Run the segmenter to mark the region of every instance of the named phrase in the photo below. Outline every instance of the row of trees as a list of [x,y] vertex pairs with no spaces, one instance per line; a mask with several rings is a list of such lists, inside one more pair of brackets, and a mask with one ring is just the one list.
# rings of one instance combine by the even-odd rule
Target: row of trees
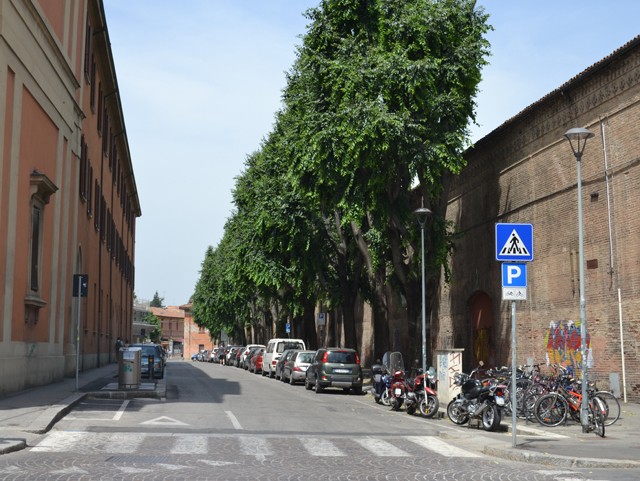
[[372,305],[376,355],[388,348],[388,296],[391,291],[405,299],[409,332],[420,339],[420,233],[413,210],[422,205],[434,212],[426,226],[428,299],[433,299],[443,266],[445,273],[454,233],[445,220],[447,179],[464,167],[463,151],[467,144],[469,123],[474,120],[474,99],[489,46],[484,34],[490,29],[484,12],[470,0],[325,0],[305,13],[310,22],[283,92],[283,108],[276,114],[273,130],[263,141],[260,149],[247,157],[245,171],[237,178],[233,196],[235,209],[225,226],[224,236],[216,248],[208,247],[193,298],[194,320],[214,333],[224,331],[236,339],[243,339],[252,331],[258,340],[284,332],[284,322],[291,322],[294,333],[316,348],[315,309],[320,304],[341,313],[345,345],[358,346],[356,331],[356,305],[359,297]]

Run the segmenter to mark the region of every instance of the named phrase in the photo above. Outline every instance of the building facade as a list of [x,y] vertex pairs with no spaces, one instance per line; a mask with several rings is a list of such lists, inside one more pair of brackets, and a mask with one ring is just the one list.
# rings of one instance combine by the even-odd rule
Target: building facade
[[[451,264],[453,281],[443,288],[437,303],[438,348],[464,348],[464,368],[469,370],[481,360],[490,366],[511,364],[511,301],[502,301],[501,263],[496,260],[495,223],[532,223],[534,259],[528,265],[527,300],[516,302],[516,360],[518,364],[560,364],[573,367],[579,375],[583,360],[587,363],[590,381],[631,400],[640,400],[640,326],[638,310],[640,285],[640,205],[638,194],[640,180],[640,36],[561,86],[489,134],[467,152],[468,164],[460,176],[452,179],[447,218],[455,223],[461,235]],[[585,273],[587,359],[582,359],[579,278],[578,178],[577,161],[564,134],[573,127],[587,128],[595,136],[587,141],[581,164]]]
[[[0,155],[0,276],[3,285],[0,294],[0,394],[56,381],[84,370],[115,361],[114,344],[117,337],[127,338],[131,332],[134,279],[135,222],[141,214],[103,6],[102,0],[7,0],[0,2]],[[81,296],[73,296],[75,287]]]
[[165,349],[169,353],[173,356],[182,357],[184,338],[184,327],[185,313],[180,307],[174,306],[166,307],[150,307],[148,310],[160,320],[160,329],[161,335],[160,343]]
[[189,359],[195,354],[203,350],[211,350],[217,345],[213,339],[208,329],[197,325],[193,319],[192,310],[192,304],[190,303],[179,306],[184,312],[184,337],[183,356],[185,359]]

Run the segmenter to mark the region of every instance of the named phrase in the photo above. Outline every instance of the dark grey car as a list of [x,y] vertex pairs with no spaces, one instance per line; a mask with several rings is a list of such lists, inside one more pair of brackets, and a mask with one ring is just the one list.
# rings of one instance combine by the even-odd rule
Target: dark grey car
[[326,388],[333,387],[341,388],[346,391],[353,390],[354,394],[362,394],[362,372],[358,353],[354,349],[344,348],[322,348],[317,351],[312,362],[306,371],[305,382],[305,387],[308,391],[314,387],[317,394]]

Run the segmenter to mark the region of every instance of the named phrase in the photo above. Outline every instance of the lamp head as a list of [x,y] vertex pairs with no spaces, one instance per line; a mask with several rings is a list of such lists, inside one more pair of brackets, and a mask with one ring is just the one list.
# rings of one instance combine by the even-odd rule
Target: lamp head
[[424,226],[429,215],[433,214],[430,210],[424,207],[420,207],[412,212],[417,216],[418,223],[419,223],[421,227],[425,227]]
[[573,128],[569,130],[563,135],[569,140],[573,153],[576,158],[580,159],[584,151],[586,144],[587,140],[595,135],[588,130],[583,128]]

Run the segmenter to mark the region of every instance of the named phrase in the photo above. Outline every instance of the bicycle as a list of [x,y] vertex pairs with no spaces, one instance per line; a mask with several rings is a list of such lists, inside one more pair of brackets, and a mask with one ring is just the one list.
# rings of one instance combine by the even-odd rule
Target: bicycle
[[[580,416],[582,399],[582,395],[575,391],[567,389],[565,386],[560,385],[557,392],[545,394],[538,398],[535,404],[534,410],[535,416],[539,423],[548,427],[553,427],[564,423],[569,415],[574,419],[580,422]],[[605,403],[598,396],[589,397],[588,409],[587,432],[594,432],[603,438],[605,434],[605,418],[607,410]]]

